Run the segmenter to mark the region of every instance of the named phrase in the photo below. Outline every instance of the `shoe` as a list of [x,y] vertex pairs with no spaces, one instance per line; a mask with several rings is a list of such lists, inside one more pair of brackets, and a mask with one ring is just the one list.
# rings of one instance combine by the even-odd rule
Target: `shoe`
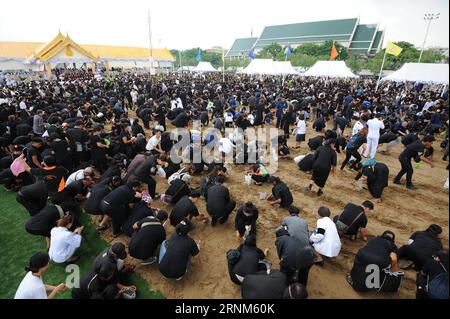
[[412,190],[417,190],[417,187],[415,185],[411,184],[409,185],[407,185],[406,188]]
[[155,257],[151,257],[147,259],[142,261],[141,264],[143,266],[150,265],[156,262],[157,260],[157,258]]
[[175,280],[178,281],[182,280],[183,277],[180,277]]
[[353,286],[353,282],[351,277],[352,276],[348,275],[346,277],[347,282],[352,286]]
[[73,256],[71,260],[69,261],[67,261],[63,264],[67,265],[74,264],[80,259],[80,257],[78,254],[77,256]]
[[323,196],[323,192],[320,188],[317,193],[317,195],[319,198],[322,194]]
[[398,185],[402,185],[402,183],[400,181],[394,180],[393,183]]

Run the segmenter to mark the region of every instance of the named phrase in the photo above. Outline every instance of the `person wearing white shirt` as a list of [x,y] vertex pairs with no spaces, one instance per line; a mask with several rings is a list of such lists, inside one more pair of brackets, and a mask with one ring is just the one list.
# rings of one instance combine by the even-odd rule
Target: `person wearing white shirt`
[[89,176],[94,177],[94,172],[92,168],[90,167],[88,167],[84,169],[81,169],[71,174],[67,179],[65,186],[66,187],[73,182],[76,181],[85,179],[86,176]]
[[341,248],[341,243],[339,235],[335,223],[330,219],[331,211],[326,207],[319,207],[318,213],[321,218],[317,220],[317,227],[314,231],[310,237],[310,241],[317,253],[323,256],[330,257],[335,257],[339,255]]
[[73,263],[80,258],[74,255],[75,251],[80,247],[82,238],[81,233],[84,227],[84,226],[76,228],[72,233],[69,229],[72,227],[73,221],[73,215],[67,215],[58,221],[57,226],[52,229],[50,234],[51,234],[50,242],[49,255],[51,260],[56,263],[64,263],[66,262]]
[[[35,254],[31,257],[29,262],[29,266],[24,269],[28,272],[27,273],[21,282],[16,292],[14,299],[54,299],[58,293],[66,290],[66,287],[64,283],[59,284],[58,286],[46,285],[42,280],[42,275],[45,273],[49,266],[49,261],[50,259],[48,253],[40,252]],[[48,290],[50,293],[47,297],[47,292]]]
[[435,105],[435,101],[434,103],[430,98],[425,104],[422,110],[422,112],[425,111],[427,111]]
[[381,116],[380,114],[377,114],[375,118],[372,119],[367,122],[368,130],[367,141],[367,145],[365,150],[363,156],[366,157],[370,154],[370,159],[374,159],[377,151],[380,135],[380,130],[385,128],[384,124],[382,120],[380,120]]
[[161,136],[161,132],[160,130],[156,130],[154,135],[150,138],[146,146],[146,150],[150,152],[154,155],[164,152],[161,149],[160,144]]
[[235,147],[235,145],[234,145],[229,137],[224,137],[219,140],[219,152],[221,152],[225,154],[225,156],[226,156],[231,153]]
[[355,122],[355,123],[352,129],[352,136],[353,136],[359,133],[359,132],[363,127],[364,129],[364,124],[362,122],[360,118]]
[[305,142],[306,130],[306,126],[305,118],[303,114],[302,113],[299,117],[296,128],[294,129],[294,133],[296,136],[296,146],[293,148],[297,149],[301,148],[301,144],[304,140]]
[[21,110],[26,110],[27,108],[27,104],[26,106],[25,100],[22,100],[19,104],[20,111]]

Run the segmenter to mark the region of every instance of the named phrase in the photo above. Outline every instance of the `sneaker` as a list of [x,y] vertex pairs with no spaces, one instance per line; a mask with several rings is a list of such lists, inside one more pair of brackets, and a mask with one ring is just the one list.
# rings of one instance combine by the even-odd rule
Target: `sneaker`
[[353,282],[351,277],[352,276],[348,275],[346,277],[347,282],[352,286],[353,286]]
[[151,257],[147,259],[142,261],[141,264],[143,266],[150,265],[156,262],[157,260],[157,258],[155,257]]
[[398,185],[402,185],[402,183],[400,181],[394,180],[393,183]]
[[409,185],[407,185],[406,188],[412,190],[417,190],[417,187],[415,185],[411,184]]

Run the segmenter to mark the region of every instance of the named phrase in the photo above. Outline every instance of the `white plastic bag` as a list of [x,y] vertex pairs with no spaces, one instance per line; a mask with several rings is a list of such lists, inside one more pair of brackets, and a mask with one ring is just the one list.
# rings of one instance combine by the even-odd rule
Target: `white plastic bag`
[[244,180],[247,185],[251,185],[252,183],[252,176],[248,174],[247,173],[244,177]]
[[301,155],[296,157],[295,156],[294,161],[297,165],[302,159],[306,157],[306,155]]
[[449,188],[449,178],[447,178],[445,184],[444,183],[444,188],[448,190]]

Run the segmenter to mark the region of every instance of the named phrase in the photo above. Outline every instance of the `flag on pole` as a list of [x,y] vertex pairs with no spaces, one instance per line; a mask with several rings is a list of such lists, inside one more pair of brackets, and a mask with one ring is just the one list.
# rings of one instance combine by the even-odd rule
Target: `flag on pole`
[[252,48],[249,53],[248,58],[249,56],[250,60],[253,60],[255,58],[254,49],[255,48]]
[[333,43],[330,56],[330,61],[334,61],[339,55],[338,51],[337,50],[334,41]]
[[293,54],[293,51],[291,47],[290,46],[289,44],[285,49],[284,54],[286,57],[287,57]]
[[199,47],[196,55],[196,61],[199,62],[200,62],[201,58],[201,50]]
[[403,49],[399,46],[398,46],[391,42],[389,42],[386,48],[386,53],[391,55],[396,56],[400,55]]

